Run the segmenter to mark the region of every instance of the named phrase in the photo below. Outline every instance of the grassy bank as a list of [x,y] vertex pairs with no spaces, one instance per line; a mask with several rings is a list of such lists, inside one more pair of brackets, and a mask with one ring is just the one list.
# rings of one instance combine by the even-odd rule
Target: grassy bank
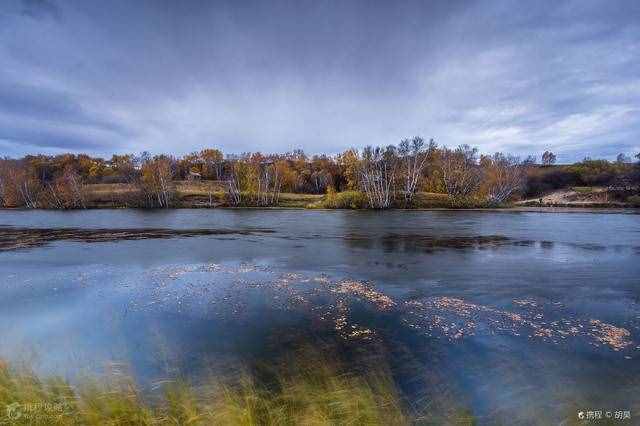
[[[229,207],[224,187],[220,182],[210,181],[191,182],[187,181],[175,181],[174,186],[175,190],[173,200],[174,207],[181,208],[200,208]],[[139,197],[139,191],[134,185],[126,184],[93,184],[84,186],[88,208],[111,208],[136,207],[135,197]],[[304,208],[310,204],[322,199],[324,195],[281,193],[277,207],[290,208]]]
[[[405,204],[404,200],[399,200],[391,204],[391,208],[426,209],[441,209],[450,208],[454,209],[465,208],[483,208],[488,206],[481,200],[471,198],[463,200],[454,200],[446,194],[437,193],[417,192],[410,204]],[[306,208],[341,209],[368,209],[368,203],[367,198],[364,193],[357,191],[343,191],[345,192],[331,193],[327,194],[316,201],[307,205]]]
[[245,372],[222,378],[212,377],[195,384],[177,380],[159,381],[151,392],[143,392],[131,377],[115,370],[102,378],[86,377],[73,385],[59,377],[42,378],[27,369],[15,369],[0,363],[0,424],[25,425],[210,425],[327,425],[332,424],[401,425],[410,423],[391,377],[382,368],[363,375],[348,373],[334,359],[300,356],[258,375]]
[[[557,191],[535,199],[525,200],[515,203],[516,206],[533,207],[578,207],[601,208],[640,207],[640,196],[629,197],[624,203],[608,197],[605,188],[581,187],[574,187],[565,190]],[[205,208],[230,207],[223,183],[218,181],[175,181],[173,187],[172,207],[177,208]],[[273,207],[284,208],[347,209],[367,209],[368,203],[365,194],[357,190],[325,194],[280,193],[277,204]],[[115,208],[140,207],[140,190],[132,184],[94,184],[86,185],[84,190],[87,208]],[[392,204],[391,208],[436,209],[473,209],[495,207],[487,205],[483,200],[472,198],[461,200],[455,200],[441,193],[418,192],[410,205],[406,205],[402,199]],[[252,207],[251,202],[242,204],[238,207]],[[243,194],[243,200],[250,200],[249,194]]]

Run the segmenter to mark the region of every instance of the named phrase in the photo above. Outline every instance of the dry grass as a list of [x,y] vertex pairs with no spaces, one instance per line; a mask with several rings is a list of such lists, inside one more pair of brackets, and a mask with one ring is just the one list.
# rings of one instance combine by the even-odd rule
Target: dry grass
[[570,188],[577,193],[583,194],[587,194],[593,192],[594,190],[594,188],[585,186],[586,187],[577,186]]
[[451,202],[450,198],[447,194],[435,193],[421,192],[415,193],[414,203],[416,208],[447,208],[451,207]]
[[[176,196],[179,207],[223,206],[226,202],[226,187],[224,182],[218,181],[174,181]],[[90,184],[85,186],[87,199],[90,207],[104,207],[108,206],[115,207],[135,205],[135,200],[139,190],[132,184],[115,183],[111,184]],[[282,193],[277,207],[293,207],[302,208],[323,198],[323,195],[311,194],[304,194]]]
[[[356,191],[344,191],[332,195],[316,194],[281,193],[277,207],[291,208],[367,209],[366,195]],[[179,207],[226,206],[226,188],[223,181],[175,181],[176,199]],[[93,207],[132,205],[138,190],[134,185],[128,184],[116,183],[114,184],[91,184],[86,186],[88,203]],[[467,200],[461,203],[454,203],[447,194],[419,192],[415,195],[412,208],[422,209],[435,208],[458,208],[483,207],[479,203],[473,200]],[[404,207],[400,201],[397,207]]]
[[210,181],[205,180],[201,181],[174,181],[174,183],[178,196],[187,196],[192,195],[203,196],[207,196],[211,193],[223,193],[227,190],[225,183],[221,181]]
[[104,195],[129,193],[133,193],[137,191],[136,185],[121,183],[115,183],[113,184],[90,184],[85,186],[86,191],[89,196],[93,195],[97,196]]
[[303,194],[285,193],[281,193],[279,198],[278,207],[305,208],[309,204],[316,202],[324,197],[324,195],[312,194]]
[[331,425],[339,424],[368,425],[400,425],[409,424],[393,382],[384,370],[364,375],[357,375],[344,372],[338,362],[325,358],[298,356],[272,370],[270,380],[259,382],[250,374],[206,380],[197,386],[179,380],[163,381],[156,394],[143,394],[128,375],[115,372],[99,379],[86,378],[73,385],[60,378],[40,378],[27,369],[16,370],[0,364],[0,424],[25,425],[228,425]]

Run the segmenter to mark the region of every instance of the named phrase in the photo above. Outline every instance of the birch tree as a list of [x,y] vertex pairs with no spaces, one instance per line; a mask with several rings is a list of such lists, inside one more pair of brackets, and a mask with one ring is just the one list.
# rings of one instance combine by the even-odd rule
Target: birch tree
[[224,158],[223,154],[220,150],[216,149],[205,149],[199,152],[199,156],[204,165],[205,173],[208,178],[215,176],[215,179],[218,180],[222,179],[222,174],[223,162]]
[[228,177],[226,181],[227,187],[227,197],[231,205],[235,206],[239,206],[242,202],[242,188],[241,184],[242,180],[242,168],[244,164],[238,161],[234,160],[231,165],[231,170]]
[[556,156],[553,152],[549,151],[545,151],[542,156],[542,165],[545,166],[550,166],[556,163]]
[[253,185],[254,190],[253,194],[254,198],[254,203],[259,206],[271,206],[276,205],[279,199],[280,191],[282,184],[281,174],[277,162],[271,159],[267,159],[259,154],[254,154],[251,158]]
[[67,167],[59,180],[64,190],[65,200],[65,208],[86,208],[84,184],[83,183],[82,178],[76,170],[71,167]]
[[144,163],[142,167],[142,188],[146,195],[150,205],[155,207],[166,208],[170,207],[174,191],[172,182],[173,176],[171,160],[164,156],[158,156],[153,159]]
[[398,158],[396,150],[394,146],[389,146],[385,148],[368,146],[364,148],[359,166],[359,173],[361,189],[366,194],[370,207],[380,209],[390,208],[395,194],[395,187],[396,175],[398,167]]
[[8,163],[4,173],[3,186],[3,195],[4,201],[7,205],[15,207],[24,207],[30,209],[41,207],[40,203],[40,199],[42,191],[42,186],[35,174],[34,168],[25,159]]
[[485,184],[487,185],[487,202],[491,205],[499,205],[512,198],[515,194],[523,189],[526,183],[527,169],[526,163],[521,162],[519,158],[515,156],[497,153],[490,157],[485,157],[481,160]]
[[276,160],[267,159],[258,153],[255,153],[233,161],[231,168],[231,172],[227,180],[227,189],[229,202],[233,205],[237,206],[245,203],[249,203],[258,206],[270,206],[277,205],[280,195],[283,179],[283,170],[286,165]]
[[0,207],[7,207],[6,196],[8,192],[7,177],[7,173],[9,160],[5,159],[0,159]]
[[[402,187],[404,198],[405,206],[409,206],[412,202],[425,167],[427,163],[428,151],[425,146],[425,142],[423,138],[416,136],[410,140],[406,139],[402,140],[399,145],[398,150],[402,167]],[[432,138],[428,146],[435,148],[435,143]]]
[[442,153],[441,168],[443,183],[447,193],[455,199],[467,198],[477,190],[481,184],[482,178],[480,171],[477,164],[477,149],[469,147],[468,145],[461,145],[453,151],[445,147]]

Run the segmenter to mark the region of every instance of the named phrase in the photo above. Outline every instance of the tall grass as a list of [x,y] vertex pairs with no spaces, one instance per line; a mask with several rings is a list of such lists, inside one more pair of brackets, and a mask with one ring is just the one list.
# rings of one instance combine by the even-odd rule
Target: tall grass
[[359,191],[351,191],[335,192],[334,190],[330,189],[323,199],[311,204],[307,205],[307,208],[341,209],[362,209],[367,208],[368,204],[367,198],[365,194]]
[[158,390],[143,393],[130,375],[113,371],[104,377],[80,379],[72,384],[60,377],[42,378],[25,368],[14,368],[0,363],[0,424],[58,425],[298,425],[352,424],[357,425],[400,425],[410,423],[403,410],[400,397],[389,374],[382,370],[365,374],[346,373],[339,363],[326,358],[300,356],[260,375],[245,372],[231,377],[215,377],[203,380],[196,384],[178,380],[159,382]]
[[[395,199],[390,207],[395,208],[434,209],[441,208],[458,209],[484,208],[489,207],[485,201],[479,198],[452,198],[446,194],[418,192],[411,203],[407,205],[403,199]],[[306,205],[307,208],[314,209],[365,209],[369,208],[368,202],[365,192],[347,190],[349,191],[336,192],[330,188],[322,199]]]

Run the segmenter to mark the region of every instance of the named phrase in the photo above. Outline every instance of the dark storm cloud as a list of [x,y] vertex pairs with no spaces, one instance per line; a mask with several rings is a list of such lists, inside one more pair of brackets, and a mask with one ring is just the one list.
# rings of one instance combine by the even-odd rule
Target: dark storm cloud
[[300,147],[309,152],[337,152],[349,146],[392,143],[407,135],[422,134],[449,146],[468,142],[484,151],[507,150],[523,154],[553,149],[563,161],[639,150],[640,114],[640,2],[450,2],[383,2],[327,1],[301,2],[49,1],[5,2],[0,7],[0,130],[0,148],[8,152],[83,150],[99,153],[146,150],[180,153],[215,145],[230,153],[249,150],[284,151]]

